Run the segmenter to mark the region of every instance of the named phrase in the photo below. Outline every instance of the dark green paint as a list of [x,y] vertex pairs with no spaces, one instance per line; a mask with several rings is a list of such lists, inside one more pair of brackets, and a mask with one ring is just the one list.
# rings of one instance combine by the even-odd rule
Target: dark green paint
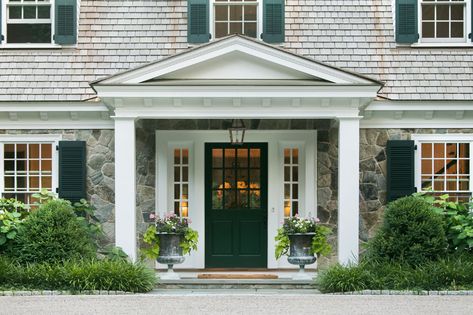
[[[238,146],[233,146],[227,143],[206,143],[205,148],[205,247],[205,268],[267,268],[267,143],[248,143]],[[261,172],[260,176],[261,202],[259,208],[242,208],[220,209],[216,210],[212,209],[212,150],[221,148],[257,148],[261,149],[260,166]]]
[[413,140],[389,140],[387,143],[387,200],[392,201],[401,197],[408,196],[415,192],[414,179],[415,170],[414,155],[415,146]]

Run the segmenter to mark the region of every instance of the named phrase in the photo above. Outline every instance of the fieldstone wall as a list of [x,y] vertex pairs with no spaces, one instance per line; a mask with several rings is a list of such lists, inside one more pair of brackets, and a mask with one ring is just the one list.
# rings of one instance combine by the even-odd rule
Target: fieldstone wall
[[[360,129],[360,244],[364,243],[372,237],[380,225],[386,201],[386,140],[409,139],[411,134],[456,133],[473,133],[473,129]],[[332,257],[321,259],[320,264],[324,265],[336,261],[337,245],[337,225],[338,205],[337,201],[338,189],[338,123],[334,120],[246,120],[245,125],[251,130],[307,130],[316,129],[318,133],[317,154],[317,206],[318,216],[322,222],[332,227],[334,232],[330,240],[334,248]],[[113,130],[0,130],[0,134],[61,134],[64,140],[82,140],[87,142],[87,161],[88,165],[87,188],[88,199],[97,209],[97,216],[102,224],[107,237],[106,242],[114,244],[114,134]],[[232,120],[138,120],[136,126],[136,155],[137,175],[136,179],[137,189],[136,201],[137,207],[137,230],[140,236],[150,223],[149,214],[155,212],[156,194],[155,179],[156,181],[155,130],[215,130],[228,129]]]
[[96,215],[101,223],[105,233],[105,238],[104,243],[114,243],[114,204],[115,200],[114,187],[114,131],[106,129],[101,130],[97,129],[91,130],[70,130],[43,129],[39,130],[0,130],[0,134],[61,134],[64,140],[77,140],[86,141],[87,145],[87,197],[91,204],[97,208]]

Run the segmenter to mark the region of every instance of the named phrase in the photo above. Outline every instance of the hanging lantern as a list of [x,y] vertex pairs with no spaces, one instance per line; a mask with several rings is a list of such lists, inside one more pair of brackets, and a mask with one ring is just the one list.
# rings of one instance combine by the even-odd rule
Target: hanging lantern
[[246,129],[244,123],[242,119],[233,119],[231,127],[229,128],[230,140],[231,144],[235,145],[239,145],[243,144],[245,132]]

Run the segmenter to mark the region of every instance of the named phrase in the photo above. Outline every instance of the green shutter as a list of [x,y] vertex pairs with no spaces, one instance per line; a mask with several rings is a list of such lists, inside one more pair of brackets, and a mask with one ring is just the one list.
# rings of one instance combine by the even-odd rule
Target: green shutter
[[419,37],[418,32],[418,7],[417,0],[396,0],[396,6],[395,10],[396,20],[396,43],[413,43],[417,41]]
[[208,42],[210,38],[209,29],[209,0],[188,0],[188,43],[203,43]]
[[72,202],[76,202],[83,198],[86,198],[86,145],[85,141],[59,141],[59,188],[58,192],[60,198],[66,199]]
[[54,39],[56,44],[65,45],[71,45],[76,43],[77,33],[77,0],[55,0],[55,32]]
[[285,36],[285,0],[263,0],[263,31],[262,38],[265,42],[270,43],[280,43],[284,42]]
[[410,195],[416,191],[414,184],[415,165],[414,160],[414,152],[415,148],[414,141],[410,140],[389,140],[387,143],[387,200],[388,202],[404,196]]

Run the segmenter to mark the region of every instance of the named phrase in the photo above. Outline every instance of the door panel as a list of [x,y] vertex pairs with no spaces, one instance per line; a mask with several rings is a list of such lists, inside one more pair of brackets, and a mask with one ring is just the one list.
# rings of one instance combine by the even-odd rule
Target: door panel
[[207,143],[205,148],[206,170],[205,190],[206,242],[206,267],[225,267],[229,268],[248,267],[267,267],[267,143],[249,143],[237,146],[233,146],[229,144]]

